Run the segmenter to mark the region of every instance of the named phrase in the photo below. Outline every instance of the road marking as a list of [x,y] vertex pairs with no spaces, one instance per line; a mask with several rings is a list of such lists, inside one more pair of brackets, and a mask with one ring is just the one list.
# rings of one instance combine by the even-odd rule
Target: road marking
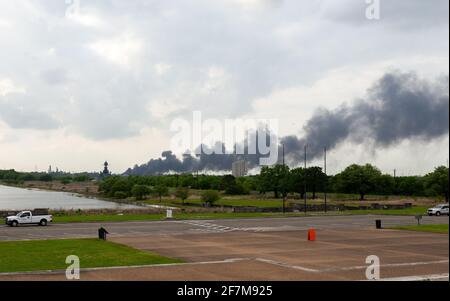
[[444,273],[446,274],[437,274],[418,276],[409,276],[401,277],[387,278],[383,278],[378,281],[427,281],[440,280],[444,280],[449,278],[449,273]]
[[[260,258],[256,258],[257,261],[263,262],[271,264],[288,268],[300,270],[315,273],[335,272],[344,271],[366,269],[368,265],[364,266],[343,267],[339,268],[321,269],[321,270],[303,267],[303,266],[294,265],[283,262],[267,259]],[[385,264],[379,266],[381,267],[393,267],[414,266],[425,265],[438,264],[449,263],[449,260],[441,260],[439,261],[421,262],[405,263],[401,263]]]
[[309,272],[316,273],[321,271],[319,270],[313,269],[295,265],[292,265],[285,263],[272,260],[260,258],[256,258],[255,260],[257,261],[266,263],[283,267]]
[[194,226],[201,227],[207,230],[212,233],[223,233],[228,232],[237,231],[240,229],[238,228],[230,227],[214,224],[208,222],[196,221],[178,221],[176,222]]
[[[449,260],[442,260],[438,261],[421,262],[405,263],[399,263],[385,264],[381,264],[380,267],[394,267],[415,266],[436,264],[450,263],[449,262]],[[353,270],[366,269],[367,265],[365,266],[357,266],[349,267],[335,268],[320,270],[322,272],[346,271]]]

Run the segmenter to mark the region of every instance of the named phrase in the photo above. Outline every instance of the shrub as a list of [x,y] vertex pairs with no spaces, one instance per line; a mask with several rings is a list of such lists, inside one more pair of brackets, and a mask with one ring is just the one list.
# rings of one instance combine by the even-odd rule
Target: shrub
[[184,204],[184,202],[189,196],[189,188],[183,187],[178,187],[175,193],[175,196],[180,199],[181,199],[183,204]]
[[169,191],[168,187],[164,185],[159,184],[154,187],[154,191],[159,197],[159,201],[162,202],[162,197],[168,195]]
[[145,196],[150,193],[150,190],[148,186],[144,185],[134,185],[131,192],[134,197],[136,197],[136,200],[142,200],[144,196]]
[[206,204],[212,205],[220,199],[220,195],[218,191],[214,190],[207,190],[202,193],[202,201]]
[[125,192],[121,191],[116,191],[114,194],[114,198],[119,199],[126,199],[128,196],[129,195]]

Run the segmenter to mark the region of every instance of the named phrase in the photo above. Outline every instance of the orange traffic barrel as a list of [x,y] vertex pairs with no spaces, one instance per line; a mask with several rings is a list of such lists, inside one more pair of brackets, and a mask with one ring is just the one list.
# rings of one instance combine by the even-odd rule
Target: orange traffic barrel
[[308,241],[315,241],[316,239],[316,231],[313,229],[309,229],[308,234]]

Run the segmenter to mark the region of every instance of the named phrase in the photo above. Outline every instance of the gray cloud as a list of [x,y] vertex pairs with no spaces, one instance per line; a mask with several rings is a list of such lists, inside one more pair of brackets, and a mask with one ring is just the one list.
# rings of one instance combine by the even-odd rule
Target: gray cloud
[[41,77],[44,82],[50,85],[59,85],[64,84],[69,80],[68,77],[66,70],[62,69],[48,69],[50,70],[46,70],[41,73]]
[[[363,15],[360,5],[365,1],[353,0],[339,5],[332,1],[293,1],[265,0],[258,6],[244,5],[238,1],[207,1],[201,0],[173,1],[80,1],[81,15],[87,23],[83,24],[64,17],[67,6],[64,1],[41,1],[20,1],[16,4],[5,2],[0,3],[0,18],[11,21],[15,29],[14,33],[2,30],[0,34],[0,55],[9,59],[0,65],[0,77],[12,78],[26,88],[43,110],[58,116],[63,125],[77,130],[84,136],[94,139],[107,139],[139,134],[137,126],[167,126],[168,121],[151,115],[147,110],[150,103],[164,102],[178,106],[168,117],[186,114],[193,110],[201,110],[210,117],[233,117],[252,112],[253,100],[272,94],[274,90],[310,84],[321,78],[328,70],[352,64],[364,64],[388,57],[404,56],[413,47],[420,53],[436,53],[426,45],[437,42],[447,49],[449,45],[442,44],[449,29],[441,28],[428,36],[426,44],[419,38],[411,37],[406,45],[399,37],[412,33],[410,28],[396,32],[387,32],[392,22],[381,20],[375,28],[364,29],[338,26]],[[446,23],[444,8],[449,5],[439,0],[437,5],[431,6],[419,1],[382,1],[386,13],[397,12],[396,19],[405,19],[408,15],[427,24]],[[126,58],[129,53],[113,52],[127,43],[120,39],[128,35],[139,44],[142,50],[130,57],[132,64],[128,69],[109,60]],[[92,44],[113,40],[116,44],[104,44],[105,58],[91,49]],[[153,71],[157,63],[167,63],[172,67],[166,75],[160,76]],[[223,74],[211,79],[209,73],[210,68],[221,70]],[[366,50],[377,45],[377,54]],[[69,106],[68,99],[77,100]]]
[[[228,0],[218,1],[203,0],[163,1],[139,0],[80,0],[81,15],[74,19],[65,17],[67,6],[65,0],[22,0],[18,1],[0,1],[0,57],[5,58],[0,65],[0,82],[12,82],[26,92],[26,98],[15,102],[0,100],[0,120],[12,127],[45,129],[63,128],[67,134],[84,137],[92,145],[113,139],[118,144],[133,136],[141,136],[152,128],[162,137],[167,134],[171,120],[177,117],[190,119],[193,110],[199,110],[208,118],[232,118],[260,116],[262,109],[255,105],[262,99],[267,99],[273,107],[273,95],[284,95],[284,91],[307,89],[336,73],[356,72],[365,75],[381,74],[390,68],[401,69],[407,66],[428,78],[440,73],[448,74],[448,53],[448,1],[396,0],[382,1],[382,20],[371,23],[364,18],[365,0],[271,0],[251,1]],[[316,114],[330,121],[310,131],[323,133],[335,131],[334,136],[343,136],[354,128],[347,128],[341,115],[347,114],[349,119],[353,118],[346,107],[341,107],[341,114],[328,110]],[[311,100],[305,108],[297,106],[302,116],[308,116],[315,104]],[[389,121],[374,118],[373,122],[381,134]],[[156,72],[160,64],[170,67],[165,72]],[[284,126],[285,134],[292,133],[297,129]],[[148,108],[156,107],[165,114],[158,114]],[[335,101],[330,101],[328,109],[340,104]],[[361,105],[360,111],[369,109]],[[368,79],[361,79],[361,85]]]
[[0,97],[0,119],[7,123],[11,127],[17,129],[37,129],[44,130],[55,129],[60,126],[59,122],[52,116],[39,108],[39,107],[28,102],[25,96],[21,95],[14,95],[14,97],[9,96],[7,97]]
[[293,136],[287,137],[281,140],[286,146],[286,152],[289,158],[295,162],[303,160],[303,148],[307,144],[310,160],[321,155],[324,147],[331,149],[335,147],[340,143],[349,140],[360,143],[364,143],[371,140],[381,147],[387,147],[405,139],[419,139],[423,141],[428,141],[449,133],[449,102],[448,79],[435,82],[430,82],[420,79],[413,73],[392,73],[384,75],[368,92],[367,98],[356,101],[352,106],[344,105],[333,111],[321,109],[308,121],[304,128],[306,135],[300,138]]

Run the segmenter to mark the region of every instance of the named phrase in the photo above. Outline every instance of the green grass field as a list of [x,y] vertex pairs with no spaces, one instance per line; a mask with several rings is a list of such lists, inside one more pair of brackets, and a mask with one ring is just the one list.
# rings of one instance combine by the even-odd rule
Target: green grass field
[[[80,215],[58,216],[54,216],[54,223],[61,223],[94,222],[113,222],[136,221],[146,221],[161,220],[165,218],[165,214],[143,214],[105,215],[97,214],[99,215]],[[306,215],[301,212],[297,213],[225,213],[180,213],[174,212],[174,219],[230,219],[253,218],[287,217],[301,217]],[[332,211],[327,213],[321,212],[310,212],[306,216],[335,215],[405,215],[412,216],[426,213],[426,207],[414,207],[409,209],[389,210],[359,210],[337,211]]]
[[428,232],[437,233],[448,234],[449,232],[449,225],[447,224],[444,224],[440,225],[425,225],[405,226],[394,227],[390,229],[401,230],[415,231],[424,232]]
[[69,239],[67,240],[23,241],[11,242],[0,242],[0,273],[11,272],[37,271],[66,269],[68,265],[65,262],[67,256],[72,255],[77,255],[80,259],[80,268],[87,268],[138,265],[146,265],[159,264],[178,263],[182,261],[165,257],[155,254],[134,249],[130,247],[110,242],[93,239]]
[[419,207],[414,207],[406,209],[399,209],[377,210],[353,210],[343,211],[347,214],[357,215],[366,214],[372,214],[377,215],[375,214],[386,215],[411,215],[413,216],[421,214],[422,215],[426,215],[427,213],[427,207],[423,207],[417,206]]
[[[110,221],[110,222],[133,221],[146,221],[161,220],[165,218],[165,214],[129,214],[125,215],[85,215],[63,216],[54,216],[54,223],[89,222],[105,222]],[[222,219],[245,218],[270,217],[295,216],[304,216],[304,214],[288,213],[284,215],[281,213],[174,213],[174,219]]]

